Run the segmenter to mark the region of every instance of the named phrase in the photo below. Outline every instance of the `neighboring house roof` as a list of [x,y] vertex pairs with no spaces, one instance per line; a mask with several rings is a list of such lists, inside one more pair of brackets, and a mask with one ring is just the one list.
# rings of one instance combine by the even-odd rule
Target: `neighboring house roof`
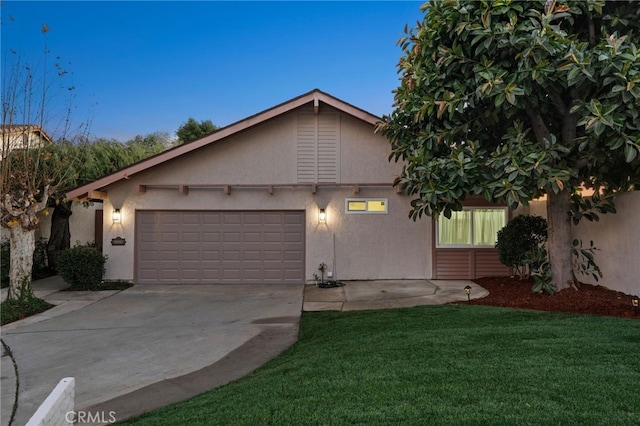
[[66,195],[68,199],[79,199],[102,198],[93,194],[110,185],[129,178],[134,175],[181,156],[196,150],[202,147],[219,141],[305,105],[312,103],[316,114],[321,102],[342,112],[348,114],[373,126],[381,119],[370,113],[323,92],[318,89],[314,90],[222,128],[197,140],[181,145],[146,159],[89,183],[69,191]]
[[10,145],[4,148],[8,150],[24,147],[26,145],[45,143],[53,143],[52,138],[39,125],[21,124],[2,124],[0,127],[0,133],[2,136],[3,143],[6,142]]

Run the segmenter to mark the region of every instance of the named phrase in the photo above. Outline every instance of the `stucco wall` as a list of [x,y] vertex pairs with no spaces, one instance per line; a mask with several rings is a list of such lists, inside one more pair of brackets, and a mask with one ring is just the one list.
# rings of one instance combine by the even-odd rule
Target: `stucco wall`
[[341,132],[342,136],[341,153],[341,182],[373,182],[392,182],[400,174],[402,167],[401,163],[389,162],[390,146],[386,139],[381,135],[373,134],[370,126],[352,117],[343,114],[341,118]]
[[[121,207],[122,219],[121,224],[113,224],[108,216],[113,207],[110,203],[105,203],[105,238],[103,251],[108,257],[106,278],[132,280],[134,275],[135,232],[134,223],[136,210],[172,209],[181,210],[304,210],[306,214],[306,278],[311,279],[321,261],[326,263],[337,279],[371,279],[428,278],[431,270],[430,237],[430,223],[426,219],[415,223],[406,217],[410,206],[408,198],[390,189],[368,189],[357,196],[386,197],[389,202],[389,215],[357,215],[344,213],[345,198],[355,197],[349,189],[336,190],[320,188],[315,196],[308,188],[277,190],[270,196],[266,190],[238,189],[227,195],[218,190],[191,191],[188,195],[181,195],[175,190],[151,190],[144,194],[132,194]],[[318,208],[325,208],[328,216],[326,224],[318,224]],[[111,246],[110,239],[123,236],[127,242],[125,246]],[[113,191],[117,199],[123,187]]]
[[[71,246],[86,244],[95,240],[95,211],[103,209],[102,203],[96,203],[86,206],[79,202],[73,202],[71,209],[73,214],[69,217],[69,223],[71,238]],[[45,239],[49,239],[51,228],[51,219],[54,209],[48,208],[49,215],[41,215],[41,222],[39,232],[40,236]]]
[[[579,225],[574,228],[574,238],[580,238],[586,246],[592,240],[598,249],[595,254],[595,259],[603,273],[603,277],[597,284],[632,295],[640,295],[640,191],[620,194],[616,200],[617,214],[601,214],[598,222],[581,221]],[[585,276],[580,276],[580,281],[596,284],[593,278]]]
[[[265,188],[234,188],[233,184],[297,184],[296,155],[296,113],[292,112],[193,153],[137,175],[107,189],[108,197],[104,205],[104,254],[108,255],[106,278],[132,280],[134,276],[135,252],[135,211],[140,210],[301,210],[306,211],[306,278],[311,280],[321,262],[326,263],[337,279],[372,279],[431,278],[431,223],[429,217],[415,223],[407,217],[411,200],[390,187],[380,188],[361,187],[356,195],[351,187],[319,187],[314,195],[309,186],[277,188],[270,195]],[[387,162],[389,147],[385,139],[372,133],[372,128],[342,113],[340,121],[340,183],[392,183],[400,169],[399,165]],[[345,198],[387,197],[389,204],[389,214],[345,214]],[[227,195],[220,189],[190,187],[188,194],[182,194],[175,188],[148,187],[146,192],[138,192],[138,186],[147,184],[193,185],[202,184],[231,184],[231,194]],[[122,219],[121,224],[112,224],[111,213],[115,207],[121,209]],[[327,224],[318,224],[318,208],[325,208],[328,215]],[[111,246],[110,240],[121,236],[127,241],[125,246]]]
[[[598,249],[595,253],[595,259],[603,273],[603,277],[597,281],[588,275],[578,274],[579,280],[586,283],[602,285],[610,289],[633,295],[640,294],[640,235],[640,191],[620,194],[616,200],[616,214],[599,214],[599,222],[590,222],[584,219],[576,226],[572,227],[573,238],[583,240],[583,246],[588,247],[591,240]],[[546,218],[546,200],[531,202],[528,214],[541,216]]]
[[[81,202],[73,202],[72,207],[72,214],[69,222],[71,237],[71,246],[78,244],[84,245],[89,242],[94,242],[95,238],[95,210],[102,210],[102,203],[95,203],[86,207]],[[37,234],[37,238],[49,239],[51,228],[51,219],[54,209],[52,208],[47,208],[47,214],[40,213],[40,225]],[[6,228],[2,228],[1,235],[4,238],[9,238],[9,232]]]

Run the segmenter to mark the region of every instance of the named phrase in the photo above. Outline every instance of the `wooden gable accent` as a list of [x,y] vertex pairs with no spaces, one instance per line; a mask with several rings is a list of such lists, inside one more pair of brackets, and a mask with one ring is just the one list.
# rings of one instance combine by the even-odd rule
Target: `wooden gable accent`
[[334,110],[324,110],[318,114],[309,109],[301,109],[297,114],[297,183],[330,183],[339,181],[340,159],[340,113]]

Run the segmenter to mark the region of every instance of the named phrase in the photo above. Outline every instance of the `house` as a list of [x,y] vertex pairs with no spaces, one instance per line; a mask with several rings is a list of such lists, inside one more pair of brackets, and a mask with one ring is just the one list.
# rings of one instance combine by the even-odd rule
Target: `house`
[[176,147],[70,191],[66,197],[75,200],[103,200],[103,253],[107,255],[106,278],[130,280],[143,284],[182,283],[299,283],[313,279],[321,262],[327,265],[327,274],[340,280],[460,278],[507,274],[493,247],[498,226],[504,225],[512,213],[504,207],[473,199],[463,212],[437,224],[429,216],[416,221],[409,220],[410,198],[392,184],[401,171],[401,165],[388,161],[390,146],[386,139],[372,130],[380,118],[317,89],[223,128],[193,142]]
[[17,124],[2,124],[0,127],[0,132],[2,136],[2,150],[0,154],[0,158],[9,152],[15,149],[36,148],[48,143],[53,143],[53,141],[49,135],[39,125]]

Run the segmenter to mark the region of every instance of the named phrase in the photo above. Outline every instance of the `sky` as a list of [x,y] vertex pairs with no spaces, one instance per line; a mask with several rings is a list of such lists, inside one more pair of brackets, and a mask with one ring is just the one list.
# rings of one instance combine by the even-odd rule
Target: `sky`
[[[1,35],[3,80],[8,66],[18,60],[34,69],[45,69],[45,44],[48,51],[46,64],[59,63],[68,74],[56,78],[47,98],[48,119],[44,129],[57,136],[67,107],[72,106],[72,130],[87,124],[92,138],[113,138],[121,141],[156,132],[169,132],[173,138],[178,127],[192,117],[199,121],[210,120],[219,127],[223,127],[317,88],[355,106],[379,116],[392,112],[393,91],[398,85],[397,63],[402,53],[396,42],[404,33],[405,24],[414,27],[423,16],[420,1],[335,1],[229,2],[207,1],[178,2],[166,1],[3,1]],[[44,23],[49,29],[45,35],[41,30]]]

